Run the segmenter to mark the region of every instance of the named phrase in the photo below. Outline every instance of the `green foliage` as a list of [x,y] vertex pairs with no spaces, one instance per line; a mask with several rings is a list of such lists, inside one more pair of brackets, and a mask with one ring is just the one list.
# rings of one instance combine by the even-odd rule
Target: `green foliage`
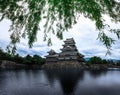
[[20,56],[18,55],[20,54],[16,54],[13,58],[14,58],[14,61],[18,63],[22,63],[23,62],[23,58]]
[[120,60],[115,64],[118,66],[120,66]]
[[37,55],[34,55],[33,57],[29,55],[28,55],[24,57],[22,63],[28,65],[36,64],[43,65],[45,63],[45,59]]
[[90,63],[95,64],[101,64],[102,63],[102,59],[99,57],[95,56],[93,57],[92,57],[89,59]]
[[26,64],[33,64],[31,63],[32,57],[30,55],[26,55],[28,56],[24,57],[24,59],[23,63]]
[[[36,36],[38,31],[40,28],[39,24],[43,21],[42,20],[45,22],[44,27],[44,40],[46,40],[48,41],[48,45],[51,45],[50,34],[52,33],[56,35],[59,39],[62,39],[63,37],[63,31],[68,31],[68,29],[72,28],[73,25],[77,23],[77,21],[80,16],[80,15],[84,15],[85,17],[90,19],[95,22],[96,28],[101,31],[98,37],[108,49],[109,51],[112,43],[113,45],[114,41],[114,40],[106,35],[104,32],[104,31],[107,26],[107,29],[109,25],[104,24],[104,22],[103,15],[106,14],[110,17],[112,21],[116,22],[120,22],[120,3],[115,0],[0,0],[0,21],[1,21],[6,18],[12,21],[11,28],[10,26],[10,31],[12,32],[10,37],[11,39],[11,44],[9,44],[13,47],[15,47],[15,44],[20,42],[20,39],[28,37],[29,40],[28,43],[31,48],[33,44],[37,39]],[[118,38],[119,39],[120,38],[120,34],[119,30],[113,29],[112,30],[110,26],[108,30],[109,31],[115,34]]]
[[89,66],[91,65],[90,61],[86,61],[85,63],[88,67]]
[[107,60],[103,59],[99,58],[101,57],[93,56],[95,57],[92,57],[88,60],[90,61],[85,62],[88,64],[86,65],[95,64],[108,64],[109,63],[110,64]]
[[41,64],[41,65],[45,63],[45,59],[37,55],[34,55],[32,59],[32,63],[37,64]]
[[9,54],[9,53],[4,52],[1,48],[0,50],[0,60],[4,60],[13,61],[20,64],[31,65],[35,64],[42,65],[45,63],[45,59],[37,55],[34,55],[33,57],[29,55],[28,55],[24,57],[19,56],[19,54],[14,55],[14,56]]
[[103,32],[99,32],[98,37],[99,40],[103,42],[103,43],[107,48],[108,49],[107,53],[110,54],[110,49],[112,45],[113,43],[114,45],[115,40],[112,39],[114,38],[109,37]]
[[5,53],[1,48],[0,51],[0,60],[12,60],[12,56],[8,53]]

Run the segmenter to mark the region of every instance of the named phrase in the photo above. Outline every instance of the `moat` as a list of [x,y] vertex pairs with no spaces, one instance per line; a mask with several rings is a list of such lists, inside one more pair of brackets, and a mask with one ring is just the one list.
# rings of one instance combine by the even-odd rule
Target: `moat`
[[120,78],[119,73],[120,75],[120,70],[94,71],[86,71],[66,70],[48,70],[50,71],[44,70],[3,70],[5,71],[0,71],[0,95],[119,95],[120,93]]

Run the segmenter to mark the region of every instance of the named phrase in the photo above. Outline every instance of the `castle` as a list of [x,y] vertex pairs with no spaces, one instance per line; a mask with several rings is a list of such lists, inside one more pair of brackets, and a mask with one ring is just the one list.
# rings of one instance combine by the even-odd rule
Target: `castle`
[[46,63],[56,63],[62,61],[73,61],[84,62],[84,58],[83,57],[85,56],[79,53],[75,44],[75,42],[73,38],[68,38],[70,39],[67,39],[64,41],[63,48],[62,48],[60,53],[56,53],[55,51],[51,49],[48,53],[49,53],[46,57]]

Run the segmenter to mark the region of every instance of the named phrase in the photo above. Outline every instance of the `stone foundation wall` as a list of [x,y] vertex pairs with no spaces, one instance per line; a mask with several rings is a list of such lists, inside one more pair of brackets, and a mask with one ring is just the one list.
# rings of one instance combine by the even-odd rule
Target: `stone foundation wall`
[[1,60],[0,67],[2,69],[41,69],[41,65],[33,64],[35,65],[28,65],[17,63],[11,61],[3,60],[2,62]]
[[13,69],[22,68],[26,66],[22,64],[17,64],[17,63],[10,61],[5,60],[1,61],[0,67],[3,69]]
[[59,61],[61,62],[51,63],[47,63],[42,66],[42,68],[49,69],[63,69],[72,68],[76,69],[79,68],[83,69],[84,67],[84,63],[80,63],[77,61]]

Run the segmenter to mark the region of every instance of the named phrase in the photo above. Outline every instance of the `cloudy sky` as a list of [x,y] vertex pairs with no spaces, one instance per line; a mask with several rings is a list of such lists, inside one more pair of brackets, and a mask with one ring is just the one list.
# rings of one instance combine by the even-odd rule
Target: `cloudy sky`
[[[117,40],[115,35],[114,34],[110,34],[106,32],[109,36],[113,37],[116,41],[116,42],[112,47],[111,55],[109,55],[105,56],[107,51],[105,46],[98,40],[97,39],[97,38],[99,31],[97,31],[95,26],[94,22],[88,19],[81,16],[77,24],[72,27],[68,32],[64,32],[63,39],[63,40],[61,40],[57,39],[54,35],[50,36],[52,37],[52,46],[48,47],[46,42],[43,41],[43,35],[42,30],[40,31],[39,32],[37,36],[37,42],[35,42],[33,47],[30,49],[27,44],[28,39],[22,39],[20,44],[17,45],[17,53],[18,53],[23,56],[27,55],[28,54],[32,55],[37,54],[41,56],[43,56],[47,55],[47,51],[51,50],[49,49],[53,49],[57,52],[60,52],[60,48],[62,48],[63,41],[64,40],[67,38],[69,38],[73,37],[76,43],[76,45],[80,53],[82,53],[86,58],[94,56],[99,56],[103,58],[118,59],[120,59],[120,40]],[[10,32],[8,32],[10,23],[10,21],[6,20],[2,20],[4,21],[0,22],[0,47],[5,50],[6,46],[9,44],[10,40],[9,38]],[[104,19],[107,21],[104,23],[110,23],[108,24],[112,27],[110,28],[118,28],[120,27],[120,23],[115,23],[111,22],[110,18],[106,16],[104,16]]]

